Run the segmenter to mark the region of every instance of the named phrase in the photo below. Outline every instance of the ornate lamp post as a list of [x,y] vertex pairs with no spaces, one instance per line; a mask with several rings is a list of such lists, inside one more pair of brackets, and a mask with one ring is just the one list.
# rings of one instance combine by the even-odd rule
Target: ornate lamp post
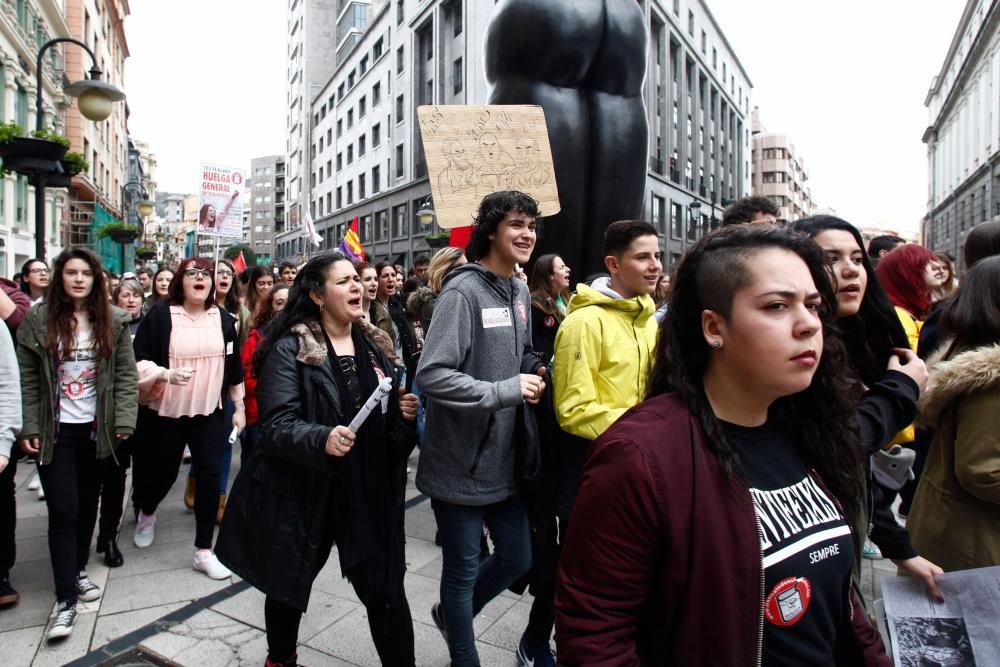
[[[97,59],[94,53],[84,42],[69,37],[60,37],[48,41],[40,48],[36,60],[36,130],[44,130],[44,116],[42,102],[43,85],[42,80],[43,57],[47,50],[58,43],[69,42],[81,46],[89,55],[93,64],[90,73],[90,78],[72,83],[64,87],[64,93],[78,98],[78,108],[83,116],[94,121],[103,121],[111,115],[113,103],[125,100],[125,94],[118,88],[101,80],[102,71],[97,67]],[[45,193],[47,174],[43,170],[33,173],[32,181],[35,188],[36,238],[35,257],[45,260]]]

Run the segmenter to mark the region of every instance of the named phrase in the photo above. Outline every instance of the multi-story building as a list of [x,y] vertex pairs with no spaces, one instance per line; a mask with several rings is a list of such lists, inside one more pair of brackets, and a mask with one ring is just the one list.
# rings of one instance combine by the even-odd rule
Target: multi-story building
[[787,223],[811,215],[815,207],[810,190],[806,183],[808,179],[802,158],[797,152],[787,135],[768,131],[760,120],[758,107],[752,110],[751,134],[752,142],[751,154],[752,194],[770,199],[779,208],[778,222]]
[[274,242],[275,230],[285,222],[285,194],[286,164],[284,155],[274,155],[251,159],[250,177],[247,182],[247,192],[249,196],[249,206],[244,209],[248,216],[244,241],[253,249],[259,264],[270,264],[274,256]]
[[[423,226],[416,215],[430,191],[415,110],[425,104],[485,104],[490,96],[485,76],[483,40],[495,4],[460,0],[395,0],[391,2],[348,2],[357,11],[366,6],[365,31],[339,52],[336,70],[311,102],[309,205],[325,248],[336,247],[353,218],[359,218],[361,240],[370,256],[409,262],[417,255],[430,253],[423,236],[438,231],[435,222]],[[704,2],[697,0],[643,0],[642,5],[650,35],[645,95],[650,126],[649,171],[643,214],[659,228],[669,257],[675,258],[717,222],[725,205],[750,191],[749,111],[751,83]],[[291,229],[277,234],[277,260],[299,255],[307,249],[301,230]]]
[[[49,39],[71,35],[61,3],[54,0],[38,0],[31,2],[0,2],[0,65],[2,69],[4,92],[0,113],[0,122],[16,122],[26,133],[35,129],[37,92],[35,64],[38,51]],[[35,205],[34,188],[28,184],[28,179],[12,172],[0,177],[0,275],[8,277],[20,270],[22,263],[35,255]],[[64,55],[62,45],[49,49],[43,62],[42,103],[46,127],[65,134],[71,99],[62,92]],[[60,230],[66,199],[66,189],[50,188],[46,190],[46,255],[51,258],[61,247]]]
[[286,168],[287,172],[286,187],[287,216],[276,231],[283,231],[284,227],[295,228],[302,224],[301,214],[307,209],[311,154],[310,124],[312,100],[331,76],[336,65],[340,17],[358,4],[368,4],[349,0],[289,0],[287,31],[287,86],[286,95],[287,113]]
[[929,180],[927,214],[922,224],[923,243],[935,251],[947,252],[960,259],[965,238],[973,226],[1000,215],[1000,116],[1000,3],[996,0],[968,0],[939,73],[934,77],[925,100],[930,122],[922,137],[927,146]]
[[[92,245],[103,258],[118,257],[118,246],[109,239],[97,239],[95,231],[106,224],[122,221],[125,215],[122,186],[129,182],[128,169],[127,103],[113,104],[110,118],[100,122],[89,121],[79,113],[74,103],[67,113],[66,133],[71,142],[71,150],[82,153],[89,163],[89,169],[73,178],[69,193],[68,211],[64,217],[64,245]],[[130,54],[122,23],[130,11],[127,0],[65,0],[66,19],[73,37],[82,41],[94,52],[103,80],[123,89],[124,62]],[[93,64],[87,53],[78,47],[71,45],[65,49],[65,72],[70,81],[85,78]]]

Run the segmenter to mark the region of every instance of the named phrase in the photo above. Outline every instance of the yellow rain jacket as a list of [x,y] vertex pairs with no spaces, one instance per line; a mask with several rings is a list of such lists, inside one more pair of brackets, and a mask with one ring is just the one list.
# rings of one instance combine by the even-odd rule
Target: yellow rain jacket
[[589,440],[595,440],[627,410],[644,400],[653,359],[657,333],[654,301],[647,295],[626,299],[614,296],[605,279],[591,287],[581,283],[570,302],[566,319],[562,322],[556,336],[552,375],[555,409],[558,422],[562,429],[571,434]]

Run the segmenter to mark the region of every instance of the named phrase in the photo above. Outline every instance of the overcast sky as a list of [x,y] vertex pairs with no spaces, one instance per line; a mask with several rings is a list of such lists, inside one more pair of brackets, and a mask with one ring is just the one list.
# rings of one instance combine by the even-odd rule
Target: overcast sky
[[[788,134],[804,160],[815,201],[857,225],[916,231],[926,208],[926,151],[920,139],[929,120],[923,102],[932,77],[938,72],[964,6],[964,0],[841,0],[710,0],[711,9],[754,84],[751,102],[759,107],[767,130]],[[161,0],[134,3],[125,27],[131,53],[126,66],[126,90],[131,110],[130,131],[134,137],[148,141],[158,158],[158,178],[160,190],[195,192],[201,160],[249,169],[249,158],[284,152],[286,3],[282,0]]]

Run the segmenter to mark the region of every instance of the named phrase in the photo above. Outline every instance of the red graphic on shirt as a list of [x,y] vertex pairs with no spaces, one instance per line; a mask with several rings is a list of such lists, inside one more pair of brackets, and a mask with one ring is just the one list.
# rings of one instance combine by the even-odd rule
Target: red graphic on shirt
[[527,322],[527,314],[525,304],[521,301],[517,301],[517,309],[522,322]]
[[765,616],[772,624],[783,627],[794,625],[805,615],[811,600],[811,586],[807,578],[786,578],[777,584],[765,599]]
[[547,328],[551,328],[555,326],[556,322],[555,317],[550,315],[545,317],[543,321],[543,325]]

